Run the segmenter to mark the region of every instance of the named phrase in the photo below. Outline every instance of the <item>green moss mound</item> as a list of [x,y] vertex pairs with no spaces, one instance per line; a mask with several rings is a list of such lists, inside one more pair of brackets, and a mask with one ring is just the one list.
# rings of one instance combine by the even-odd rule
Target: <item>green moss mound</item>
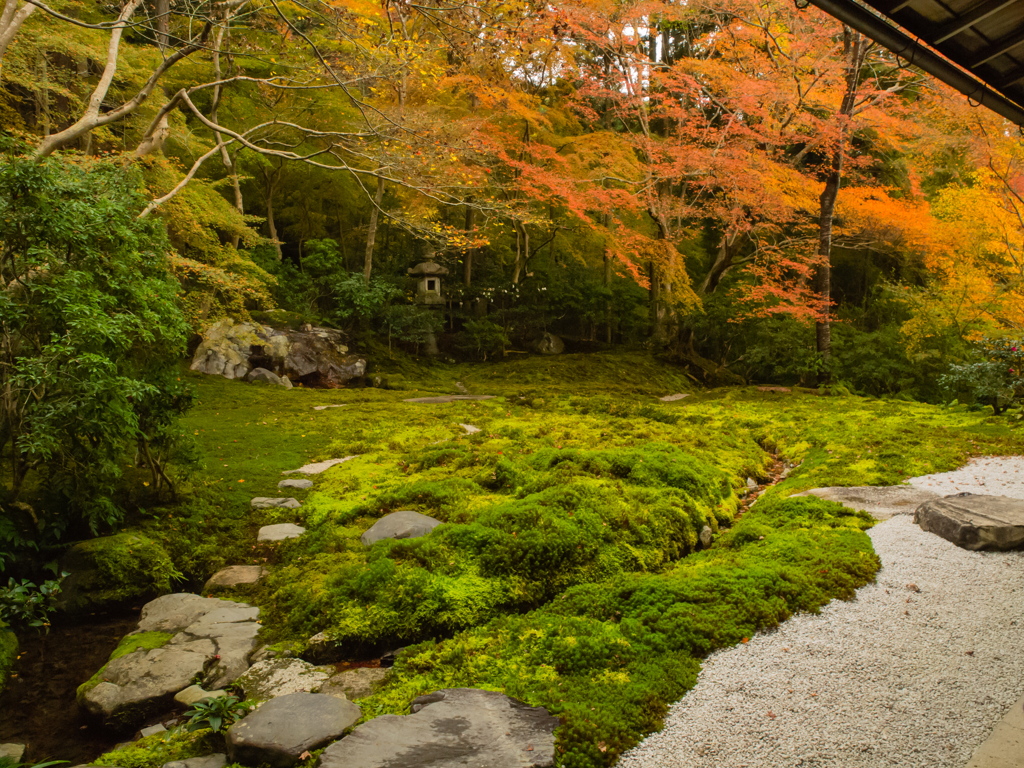
[[133,601],[146,600],[172,591],[172,581],[180,576],[166,550],[157,542],[145,536],[132,533],[123,533],[79,543],[70,549],[64,559],[64,567],[70,574],[62,585],[61,608],[69,612],[76,613],[108,609],[123,606]]
[[105,753],[93,761],[92,765],[122,768],[158,768],[169,762],[185,760],[210,754],[218,749],[214,735],[208,730],[195,731],[190,733],[180,728],[146,737],[121,748]]
[[8,629],[0,628],[0,694],[4,690],[10,674],[17,660],[19,647],[18,639],[14,633]]

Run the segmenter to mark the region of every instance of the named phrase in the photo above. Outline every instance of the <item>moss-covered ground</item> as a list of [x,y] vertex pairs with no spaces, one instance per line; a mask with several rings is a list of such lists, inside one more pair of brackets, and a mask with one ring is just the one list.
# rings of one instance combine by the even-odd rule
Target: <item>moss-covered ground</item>
[[[366,717],[407,710],[410,699],[438,688],[465,685],[497,689],[563,717],[557,744],[561,766],[606,765],[660,723],[667,707],[693,684],[701,659],[714,648],[735,644],[799,611],[812,611],[870,581],[879,566],[865,532],[873,521],[830,502],[788,495],[817,485],[894,484],[909,476],[955,468],[971,455],[1024,453],[1024,435],[993,416],[908,402],[741,388],[696,392],[681,372],[643,355],[610,353],[516,360],[482,365],[397,365],[382,374],[394,389],[286,390],[192,375],[201,402],[184,423],[200,449],[203,463],[183,504],[152,509],[138,527],[165,544],[179,570],[198,581],[225,564],[268,563],[272,572],[249,597],[261,605],[266,641],[303,643],[314,633],[325,632],[339,658],[359,658],[409,644],[382,690],[360,702]],[[398,509],[415,509],[447,523],[425,538],[363,546],[358,536],[383,515]],[[765,479],[775,454],[800,466],[737,521],[735,517],[748,477]],[[358,457],[317,476],[309,493],[279,492],[280,473],[318,459]],[[303,537],[267,548],[254,543],[259,525],[294,521],[309,529]],[[431,405],[404,403],[403,398],[460,393],[457,382],[471,393],[496,395],[493,400]],[[252,496],[297,495],[302,509],[250,511]],[[705,524],[717,533],[714,545],[702,551],[697,537]],[[657,396],[690,391],[692,396],[669,404]],[[461,423],[481,428],[468,435]]]

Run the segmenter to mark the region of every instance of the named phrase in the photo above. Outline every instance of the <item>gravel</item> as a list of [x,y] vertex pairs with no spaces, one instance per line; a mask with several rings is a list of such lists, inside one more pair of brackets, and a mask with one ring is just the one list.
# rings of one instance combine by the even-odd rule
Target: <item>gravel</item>
[[[869,531],[883,565],[875,583],[860,589],[852,602],[834,601],[816,615],[800,615],[745,644],[716,653],[706,661],[695,688],[670,709],[663,728],[622,757],[620,768],[777,768],[793,766],[962,768],[1009,708],[1024,692],[1024,552],[998,553],[969,552],[915,526],[909,515],[897,515]],[[912,484],[944,493],[967,491],[1024,497],[1024,458],[980,459],[955,472],[912,479]]]

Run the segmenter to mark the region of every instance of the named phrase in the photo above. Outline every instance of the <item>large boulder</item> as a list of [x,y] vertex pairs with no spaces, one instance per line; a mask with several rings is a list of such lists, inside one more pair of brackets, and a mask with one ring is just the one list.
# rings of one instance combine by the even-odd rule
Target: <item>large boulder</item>
[[531,708],[498,692],[469,689],[446,689],[414,700],[412,707],[413,714],[403,716],[383,715],[358,726],[349,736],[327,748],[321,755],[321,768],[463,768],[544,768],[554,765],[555,730],[560,721],[543,708]]
[[287,377],[290,382],[300,381],[307,386],[336,386],[363,376],[366,370],[366,360],[350,354],[340,331],[306,325],[296,329],[277,329],[257,323],[240,323],[226,317],[211,325],[205,332],[191,364],[192,370],[233,379],[247,378],[254,369],[265,369],[254,378],[275,383],[281,383],[267,376]]
[[404,510],[388,514],[377,521],[374,525],[361,535],[361,541],[364,545],[369,546],[385,538],[399,539],[416,538],[429,534],[441,521],[414,511]]
[[562,354],[565,349],[564,342],[557,336],[546,331],[534,344],[534,348],[538,353],[546,355],[555,355]]
[[256,645],[259,609],[246,604],[188,594],[173,594],[158,598],[144,606],[137,630],[124,639],[109,661],[90,681],[79,688],[78,699],[80,705],[109,724],[120,726],[135,725],[153,712],[170,707],[175,695],[199,681],[209,690],[227,686],[248,669],[250,656]]
[[918,507],[914,514],[914,520],[923,530],[932,532],[965,549],[972,550],[1008,550],[1024,548],[1024,501],[1003,496],[961,494],[928,501]]
[[[303,754],[320,748],[342,737],[344,731],[360,719],[362,710],[356,705],[339,697],[309,693],[293,693],[272,699],[232,726],[227,733],[227,751],[230,761],[251,765],[268,765],[274,768],[288,768],[298,762]],[[349,768],[362,767],[359,763],[353,763]]]
[[242,689],[246,700],[259,703],[281,696],[299,692],[313,693],[318,691],[331,678],[328,673],[303,660],[292,658],[279,658],[260,661],[256,663],[235,682]]
[[58,604],[61,609],[73,613],[96,612],[140,603],[171,591],[170,577],[175,571],[171,558],[159,543],[138,534],[122,533],[81,542],[70,548],[63,558],[62,569],[69,574],[64,580]]

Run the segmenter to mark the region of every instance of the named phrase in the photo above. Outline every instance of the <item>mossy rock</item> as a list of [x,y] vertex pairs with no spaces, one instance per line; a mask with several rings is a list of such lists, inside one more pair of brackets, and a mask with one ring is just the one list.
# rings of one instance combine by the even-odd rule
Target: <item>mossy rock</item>
[[273,309],[264,311],[251,311],[250,315],[252,319],[260,324],[280,329],[284,328],[296,330],[307,321],[301,314],[280,309]]
[[138,534],[122,533],[75,544],[65,555],[63,567],[69,574],[63,584],[60,608],[68,613],[85,613],[121,608],[171,592],[171,580],[179,575],[166,551],[159,543]]
[[4,690],[10,671],[13,667],[17,659],[19,646],[17,638],[13,632],[7,629],[0,629],[0,693]]

